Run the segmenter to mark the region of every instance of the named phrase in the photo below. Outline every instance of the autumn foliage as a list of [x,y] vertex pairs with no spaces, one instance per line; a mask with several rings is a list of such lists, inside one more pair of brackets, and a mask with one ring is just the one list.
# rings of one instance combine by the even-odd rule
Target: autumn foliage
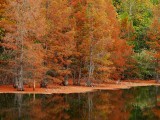
[[[91,87],[93,82],[105,82],[109,80],[120,80],[125,79],[126,72],[133,68],[136,63],[133,59],[134,49],[133,51],[134,44],[128,44],[134,42],[136,29],[133,22],[129,16],[128,16],[120,20],[117,12],[120,8],[115,8],[112,0],[13,0],[11,1],[1,0],[0,5],[0,49],[1,56],[0,57],[0,67],[1,79],[9,75],[8,80],[19,90],[24,90],[23,84],[27,84],[35,89],[35,86],[40,83],[42,87],[46,87],[47,83],[60,82],[64,85],[68,85],[68,80],[72,80],[74,85],[80,85],[82,82]],[[153,23],[149,32],[148,33],[148,38],[150,38],[150,47],[155,50],[155,58],[159,59],[159,44],[158,39],[159,24],[158,19],[154,19]],[[122,12],[129,9],[125,8]]]

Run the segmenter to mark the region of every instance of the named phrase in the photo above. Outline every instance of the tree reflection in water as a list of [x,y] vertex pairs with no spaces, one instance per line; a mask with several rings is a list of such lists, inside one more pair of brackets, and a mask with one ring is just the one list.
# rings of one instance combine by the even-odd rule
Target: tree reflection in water
[[23,94],[15,94],[15,100],[14,98],[15,104],[16,107],[17,105],[18,113],[18,118],[19,120],[22,116],[22,106]]
[[137,119],[146,120],[156,120],[160,119],[160,92],[158,88],[154,87],[139,87],[128,90],[104,91],[91,92],[87,93],[79,94],[56,94],[50,95],[20,94],[0,94],[0,119],[11,120],[25,119],[28,120],[133,120]]

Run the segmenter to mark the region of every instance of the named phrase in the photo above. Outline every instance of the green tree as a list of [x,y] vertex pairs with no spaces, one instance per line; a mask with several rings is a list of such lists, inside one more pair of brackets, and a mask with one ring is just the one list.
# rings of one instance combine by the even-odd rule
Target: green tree
[[153,53],[155,52],[151,52],[146,50],[143,50],[139,53],[135,53],[133,56],[134,60],[136,60],[136,64],[135,64],[137,68],[136,74],[134,75],[138,78],[143,79],[153,79],[155,75],[155,63],[153,62],[155,58],[154,59]]
[[[133,44],[134,45],[134,49],[136,52],[140,52],[142,49],[147,48],[148,48],[148,45],[146,43],[147,38],[146,36],[147,30],[149,27],[151,23],[152,17],[153,16],[152,11],[153,5],[151,1],[149,0],[129,0],[120,1],[114,0],[113,3],[115,6],[119,15],[119,18],[122,24],[123,25],[124,21],[127,20],[126,23],[127,24],[125,30],[126,32],[122,34],[122,37],[125,37],[129,42],[129,44]],[[124,31],[124,26],[121,26],[123,27],[122,32]]]

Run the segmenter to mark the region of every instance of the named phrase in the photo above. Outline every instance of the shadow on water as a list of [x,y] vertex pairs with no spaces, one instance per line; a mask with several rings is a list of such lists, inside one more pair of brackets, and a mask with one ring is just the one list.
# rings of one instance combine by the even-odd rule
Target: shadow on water
[[0,120],[160,120],[160,91],[159,87],[150,86],[152,87],[137,87],[127,90],[105,91],[99,91],[80,94],[58,94],[46,95],[24,94],[0,94]]

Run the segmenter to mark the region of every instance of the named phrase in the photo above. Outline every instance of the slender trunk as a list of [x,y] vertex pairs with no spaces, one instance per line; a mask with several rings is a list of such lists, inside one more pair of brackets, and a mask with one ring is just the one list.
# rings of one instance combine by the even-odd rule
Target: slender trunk
[[94,70],[94,65],[91,57],[89,68],[89,75],[87,81],[87,86],[90,86],[88,87],[93,86],[90,84],[92,84],[91,80],[93,76]]
[[13,87],[16,88],[18,88],[18,77],[16,75]]
[[68,86],[68,75],[65,75],[64,80],[64,86]]
[[[24,23],[23,19],[20,19],[18,24],[19,36],[18,38],[20,43],[20,64],[19,77],[19,81],[17,90],[22,91],[24,90],[23,85],[23,63],[24,51],[24,47],[23,49],[24,45]],[[18,4],[18,8],[19,16],[24,17],[20,15],[23,15],[23,11],[24,7],[23,9],[25,3],[24,2],[26,1],[23,1],[20,9],[20,4],[22,3],[16,3]]]
[[156,81],[159,82],[159,75],[157,71],[156,74]]
[[[48,47],[47,43],[48,37],[49,36],[47,36],[44,42],[44,45],[45,55],[43,63],[44,67],[47,66],[47,61]],[[45,18],[47,22],[49,18],[48,10],[49,6],[49,3],[50,5],[49,0],[46,1],[46,7],[45,5],[46,9],[46,15]],[[46,72],[45,70],[43,78],[41,82],[43,84],[46,80]],[[41,87],[42,87],[42,86],[41,85]],[[46,86],[45,85],[45,87],[46,87]]]
[[90,19],[89,17],[90,21],[90,26],[91,24],[90,31],[90,49],[89,62],[89,68],[88,73],[87,86],[91,86],[92,70],[93,62],[93,23],[91,14],[92,12],[92,7],[90,13],[91,11],[90,15]]
[[19,38],[20,42],[19,40],[20,44],[20,65],[19,78],[18,89],[16,90],[22,91],[24,90],[23,81],[24,77],[23,79],[24,75],[24,36],[26,31],[25,30],[25,16],[24,16],[26,8],[27,2],[27,0],[22,0],[22,3],[16,3],[18,4],[18,8],[19,16],[20,17],[18,22]]
[[[16,74],[13,85],[14,88],[18,88],[18,76],[19,78],[18,73],[18,53],[16,51],[15,60],[15,67],[14,65],[15,69],[15,72]],[[18,40],[16,38],[16,46],[18,46]]]
[[18,68],[18,63],[16,62],[15,70],[16,74],[13,84],[14,89],[15,88],[18,88],[18,70],[17,66]]
[[[63,83],[64,86],[68,86],[68,75],[69,74],[65,75]],[[68,69],[68,64],[67,66],[67,71]]]
[[19,80],[18,89],[19,91],[23,91],[24,90],[23,83],[23,62],[22,64],[23,60],[23,52],[21,50],[22,54],[21,52],[21,58],[20,63],[21,61],[20,70],[20,76]]
[[33,91],[35,91],[36,83],[35,78],[33,81]]
[[88,75],[87,86],[91,86],[91,82],[92,72],[92,54],[93,56],[92,47],[92,43],[90,46],[90,57],[89,68]]
[[73,76],[73,85],[76,85],[76,71],[74,71]]
[[78,80],[78,85],[80,85],[81,75],[81,65],[80,67]]
[[[20,31],[20,40],[21,40],[21,51],[20,51],[20,72],[19,75],[20,75],[20,78],[19,79],[18,89],[19,91],[23,91],[25,89],[23,88],[23,73],[24,71],[23,70],[24,68],[23,67],[24,48],[23,48],[24,47],[24,36],[23,36],[23,30],[21,25],[21,31]],[[23,25],[23,24],[22,24]]]

